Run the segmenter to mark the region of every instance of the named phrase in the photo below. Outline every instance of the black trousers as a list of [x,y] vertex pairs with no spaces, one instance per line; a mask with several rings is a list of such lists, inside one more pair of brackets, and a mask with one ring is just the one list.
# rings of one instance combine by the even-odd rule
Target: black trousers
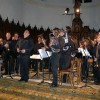
[[11,72],[11,61],[12,57],[10,55],[6,54],[4,56],[4,62],[3,60],[5,70],[5,74],[9,74],[10,76]]
[[58,53],[52,53],[52,56],[50,58],[51,65],[51,69],[53,76],[53,82],[52,83],[56,85],[58,84],[58,75],[57,74],[59,62],[60,54]]
[[86,80],[88,78],[88,74],[89,70],[88,67],[88,57],[83,57],[83,61],[82,70],[82,75],[85,76]]
[[29,78],[29,74],[30,60],[30,55],[20,55],[20,69],[21,79],[26,80],[30,79]]
[[93,71],[94,73],[94,81],[100,83],[100,66],[98,67],[94,67]]

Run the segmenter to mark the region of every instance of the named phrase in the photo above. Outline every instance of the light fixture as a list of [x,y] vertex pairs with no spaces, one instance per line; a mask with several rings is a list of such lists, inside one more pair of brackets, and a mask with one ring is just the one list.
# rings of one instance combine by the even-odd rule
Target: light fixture
[[78,7],[76,10],[76,13],[79,13],[80,11],[80,9]]
[[66,8],[65,10],[65,14],[68,14],[69,10],[69,8]]

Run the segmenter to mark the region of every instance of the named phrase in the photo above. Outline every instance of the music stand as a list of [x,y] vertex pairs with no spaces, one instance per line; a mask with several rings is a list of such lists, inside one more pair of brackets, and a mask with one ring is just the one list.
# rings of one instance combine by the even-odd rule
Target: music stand
[[[42,60],[41,56],[38,54],[32,54],[34,55],[30,56],[30,59]],[[37,70],[36,74],[31,77],[32,78],[37,75],[37,79],[39,76],[39,68],[37,68]],[[38,67],[39,67],[39,66],[38,65]]]
[[[43,78],[41,82],[41,83],[38,84],[44,83],[48,83],[49,82],[44,82],[44,68],[45,64],[44,63],[44,59],[46,59],[50,57],[52,53],[48,51],[46,51],[43,49],[38,49],[38,51],[41,57],[42,63],[42,72],[43,70],[42,78]],[[49,80],[50,78],[50,70],[49,72]]]

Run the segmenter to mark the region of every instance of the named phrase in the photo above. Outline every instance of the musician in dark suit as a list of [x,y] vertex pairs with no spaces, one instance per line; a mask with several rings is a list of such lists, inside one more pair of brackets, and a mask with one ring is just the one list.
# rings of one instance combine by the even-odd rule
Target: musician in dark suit
[[[70,55],[74,54],[75,56],[75,49],[77,52],[77,48],[76,50],[75,47],[74,43],[71,38],[67,33],[68,32],[61,31],[60,33],[61,37],[60,38],[62,37],[64,41],[60,52],[61,54],[59,62],[59,70],[66,70],[70,67],[71,63],[72,56]],[[63,78],[63,82],[66,82],[66,75],[64,75]]]
[[11,73],[11,49],[12,47],[11,42],[12,42],[11,38],[11,34],[12,33],[8,32],[6,34],[6,39],[4,41],[4,55],[3,53],[4,57],[4,62],[5,74],[4,72],[5,75],[8,74],[10,75]]
[[69,68],[70,67],[71,59],[72,58],[71,54],[74,53],[75,47],[73,46],[75,46],[72,40],[71,39],[70,35],[69,37],[67,33],[64,33],[63,37],[64,41],[65,42],[61,51],[61,55],[59,63],[59,68],[60,70]]
[[94,47],[93,52],[94,50],[93,54],[94,58],[94,82],[96,85],[100,85],[100,33],[97,37],[97,43]]
[[0,38],[0,56],[2,56],[4,47],[3,44],[3,40],[4,39]]
[[19,45],[17,45],[17,51],[20,55],[20,69],[21,79],[18,81],[23,81],[28,82],[29,77],[29,73],[30,61],[30,55],[31,51],[33,48],[33,41],[30,37],[30,32],[27,30],[25,30],[23,36],[24,34],[24,38],[21,40],[20,41]]
[[18,58],[17,60],[18,54],[18,53],[16,49],[16,45],[18,41],[19,37],[18,33],[16,33],[18,32],[14,33],[13,39],[11,43],[12,47],[11,52],[12,59],[11,64],[12,62],[12,66],[11,70],[13,74],[14,72],[18,74],[18,65],[17,67],[18,60],[17,62]]
[[90,45],[89,47],[88,40],[84,40],[83,45],[83,47],[81,49],[83,61],[82,68],[82,78],[85,78],[87,82],[89,69],[88,66],[88,59],[91,58],[92,58],[92,52],[91,54],[92,50],[91,52],[92,48]]
[[53,31],[50,35],[50,41],[49,48],[45,49],[51,51],[52,53],[51,57],[50,58],[51,69],[53,76],[53,80],[51,86],[52,87],[57,87],[58,85],[58,74],[57,74],[59,62],[60,54],[61,45],[63,41],[62,42],[60,38],[59,40],[59,30],[60,29],[57,28],[53,29]]

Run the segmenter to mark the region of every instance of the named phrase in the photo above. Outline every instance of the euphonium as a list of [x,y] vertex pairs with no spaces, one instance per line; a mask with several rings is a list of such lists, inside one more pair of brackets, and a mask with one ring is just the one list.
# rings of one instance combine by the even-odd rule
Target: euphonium
[[[56,36],[54,32],[54,34],[52,33],[49,34],[50,42],[49,44],[54,45],[58,45],[59,44],[58,39],[58,35]],[[53,53],[54,52],[60,52],[60,49],[57,49],[51,46],[50,47]]]

